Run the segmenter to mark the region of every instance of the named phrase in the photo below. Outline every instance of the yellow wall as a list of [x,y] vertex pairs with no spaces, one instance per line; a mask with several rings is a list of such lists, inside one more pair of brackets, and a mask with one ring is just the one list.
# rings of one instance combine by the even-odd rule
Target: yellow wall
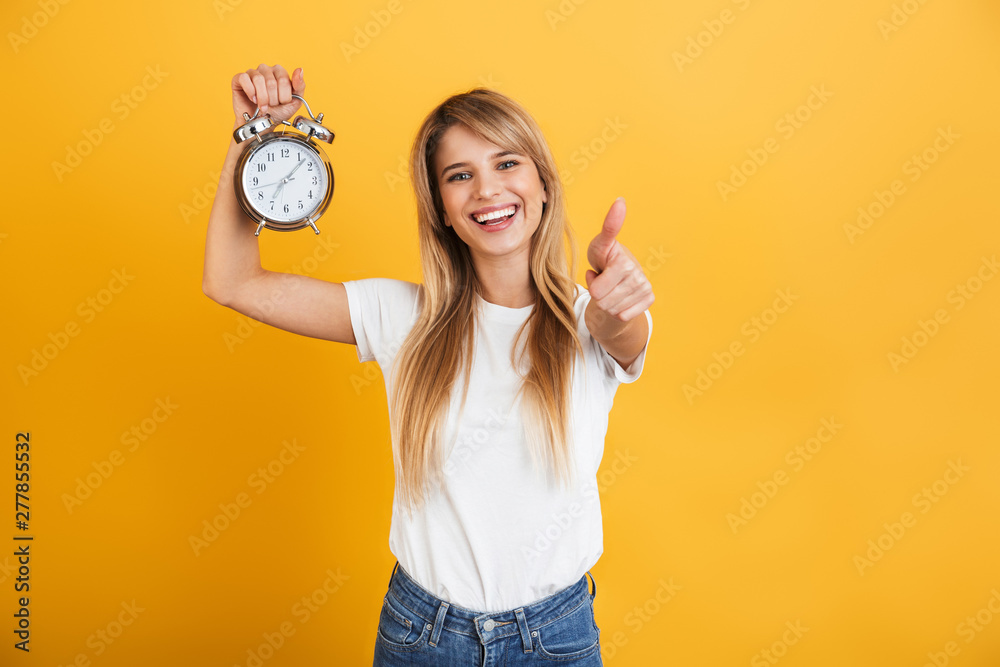
[[[259,325],[206,299],[200,286],[207,215],[232,125],[229,78],[263,61],[306,70],[306,98],[338,135],[330,150],[338,186],[320,234],[264,231],[259,240],[265,267],[337,281],[379,276],[420,281],[412,196],[398,169],[422,116],[448,94],[486,83],[522,102],[538,119],[565,174],[570,214],[583,252],[617,195],[629,202],[621,241],[642,261],[656,292],[655,326],[643,378],[618,393],[601,470],[606,552],[593,571],[606,665],[1000,665],[1000,493],[997,440],[998,220],[998,4],[986,0],[807,3],[725,0],[672,3],[626,1],[293,3],[284,8],[257,0],[181,0],[163,3],[8,0],[2,7],[5,135],[0,257],[5,287],[2,488],[6,510],[0,573],[4,665],[246,665],[266,634],[295,630],[264,665],[370,664],[378,612],[394,560],[387,546],[392,480],[384,386],[376,364],[358,365],[354,350]],[[12,465],[18,431],[31,432],[30,655],[12,648],[16,606]],[[238,498],[246,505],[215,540],[195,554],[188,540]],[[269,483],[254,475],[289,444],[300,449]],[[337,590],[307,615],[301,601],[322,590],[332,571]],[[66,506],[79,482],[101,478],[88,497]]]

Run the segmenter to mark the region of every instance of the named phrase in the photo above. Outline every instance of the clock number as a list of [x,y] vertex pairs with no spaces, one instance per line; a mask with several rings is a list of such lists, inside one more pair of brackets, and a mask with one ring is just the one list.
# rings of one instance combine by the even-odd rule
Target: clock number
[[262,172],[266,171],[266,165],[262,162],[257,164],[257,170],[258,172]]
[[317,185],[318,184],[318,180],[317,176],[314,176],[313,175],[311,184],[313,185]]
[[287,204],[286,203],[283,207],[284,214],[289,212],[289,205]]
[[289,157],[290,151],[288,148],[282,148],[281,151],[281,158],[285,158]]
[[254,176],[252,180],[252,184],[253,186],[257,186],[259,181],[258,177]]
[[312,161],[307,164],[307,171],[312,171],[313,165]]
[[304,208],[304,206],[302,200],[298,200],[298,209],[300,210]]
[[303,159],[302,156],[301,151],[297,151],[297,161],[301,161]]
[[269,162],[273,162],[275,158],[274,157],[274,152],[272,151],[268,151],[266,155],[267,155],[267,161]]
[[261,189],[258,193],[258,200],[263,200],[263,192]]
[[314,191],[310,190],[308,192],[308,198],[311,199],[313,198],[313,192]]
[[276,203],[272,200],[268,203],[270,203],[270,209],[268,210],[273,211],[274,209],[274,203]]

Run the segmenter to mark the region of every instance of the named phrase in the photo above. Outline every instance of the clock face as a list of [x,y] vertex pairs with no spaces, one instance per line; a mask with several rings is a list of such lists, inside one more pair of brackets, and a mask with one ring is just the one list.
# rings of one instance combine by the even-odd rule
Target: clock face
[[243,168],[242,184],[246,198],[257,212],[270,219],[282,222],[298,221],[312,215],[323,202],[330,184],[325,164],[318,154],[298,141],[287,138],[278,138],[262,145],[249,157]]

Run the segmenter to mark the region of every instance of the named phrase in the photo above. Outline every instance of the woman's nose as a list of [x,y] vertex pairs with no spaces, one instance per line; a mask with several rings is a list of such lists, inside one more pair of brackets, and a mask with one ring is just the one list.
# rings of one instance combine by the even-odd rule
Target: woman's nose
[[500,193],[501,187],[499,180],[495,175],[488,171],[486,171],[478,177],[477,188],[477,194],[483,198],[490,198]]

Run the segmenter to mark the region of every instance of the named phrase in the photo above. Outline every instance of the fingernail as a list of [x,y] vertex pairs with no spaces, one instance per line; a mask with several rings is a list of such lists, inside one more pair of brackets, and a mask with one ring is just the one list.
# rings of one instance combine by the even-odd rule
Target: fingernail
[[256,105],[257,101],[256,96],[254,94],[251,99]]

